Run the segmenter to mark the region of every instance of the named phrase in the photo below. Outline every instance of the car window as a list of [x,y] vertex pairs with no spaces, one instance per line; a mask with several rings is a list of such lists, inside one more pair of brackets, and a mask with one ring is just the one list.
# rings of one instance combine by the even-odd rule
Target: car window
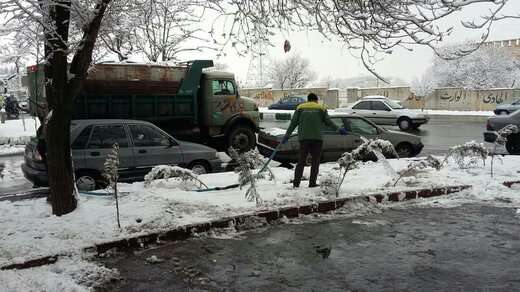
[[351,132],[355,134],[362,135],[377,135],[378,133],[377,128],[371,124],[362,119],[356,118],[345,118],[345,127],[347,131],[347,132]]
[[95,126],[93,130],[87,146],[88,149],[103,149],[112,148],[114,143],[118,143],[119,147],[123,148],[128,147],[128,139],[123,125],[98,125],[100,126]]
[[232,81],[228,80],[214,80],[213,79],[212,84],[213,95],[234,95],[236,94],[235,87]]
[[[342,127],[344,126],[342,118],[338,117],[331,117],[331,121],[338,127]],[[336,132],[336,130],[326,125],[323,125],[322,131],[327,132]]]
[[404,109],[404,107],[402,105],[397,102],[393,100],[388,99],[387,101],[386,99],[386,103],[393,109]]
[[139,147],[152,146],[167,146],[170,144],[169,137],[168,137],[156,129],[150,126],[146,125],[129,125],[133,141],[135,146]]
[[291,100],[288,98],[283,98],[279,100],[279,104],[280,103],[284,104],[289,102]]
[[370,102],[368,101],[363,101],[353,106],[352,109],[365,110],[370,110]]
[[79,134],[71,145],[71,148],[74,149],[84,149],[88,140],[89,139],[92,128],[92,126],[90,125],[83,129],[80,134]]
[[293,97],[291,100],[291,102],[295,104],[298,103],[299,103],[300,99],[297,97]]
[[390,109],[382,102],[380,101],[372,101],[372,110],[381,111],[386,111]]

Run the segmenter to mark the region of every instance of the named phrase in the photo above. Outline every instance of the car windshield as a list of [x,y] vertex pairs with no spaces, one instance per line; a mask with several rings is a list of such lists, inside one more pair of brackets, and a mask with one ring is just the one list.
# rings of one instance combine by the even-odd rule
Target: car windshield
[[393,109],[404,109],[404,107],[398,103],[392,100],[388,99],[387,98],[386,103]]
[[515,100],[513,103],[512,101],[512,105],[520,105],[520,99]]

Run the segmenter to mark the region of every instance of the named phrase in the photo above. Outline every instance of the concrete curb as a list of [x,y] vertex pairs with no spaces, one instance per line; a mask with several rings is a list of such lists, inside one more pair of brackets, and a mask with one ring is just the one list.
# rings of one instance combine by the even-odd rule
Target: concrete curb
[[[268,223],[283,217],[294,218],[300,215],[306,215],[314,213],[324,213],[338,209],[344,206],[348,203],[362,201],[374,203],[393,202],[433,197],[455,193],[473,187],[469,185],[459,185],[457,186],[448,186],[424,189],[410,190],[398,192],[376,193],[361,196],[328,200],[300,206],[279,208],[279,209],[262,211],[219,219],[203,223],[182,226],[166,231],[156,232],[144,235],[98,244],[94,246],[85,248],[84,251],[88,253],[95,253],[100,254],[114,248],[124,251],[136,249],[147,248],[149,245],[158,243],[162,241],[175,241],[184,240],[192,237],[194,233],[206,232],[213,229],[227,228],[231,226],[239,226],[245,223],[249,219],[255,217],[265,218]],[[36,267],[56,262],[58,257],[63,255],[53,255],[30,260],[23,263],[12,264],[0,267],[0,270],[21,269]]]

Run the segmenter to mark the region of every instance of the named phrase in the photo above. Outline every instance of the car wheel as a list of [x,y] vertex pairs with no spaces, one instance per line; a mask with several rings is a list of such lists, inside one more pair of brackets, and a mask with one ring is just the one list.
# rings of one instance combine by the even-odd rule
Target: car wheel
[[203,174],[210,173],[211,171],[211,169],[208,163],[204,161],[195,161],[191,163],[190,164],[188,168],[193,172],[198,175]]
[[254,131],[250,127],[244,126],[237,126],[229,132],[227,148],[232,147],[242,153],[248,151],[252,149],[256,146],[256,137]]
[[420,128],[421,124],[413,124],[412,127],[412,129],[417,130]]
[[507,138],[506,147],[507,150],[509,154],[516,155],[520,155],[520,135],[518,134],[512,134]]
[[497,111],[497,115],[507,115],[510,113],[506,110],[499,110],[501,111]]
[[405,117],[401,118],[400,118],[397,123],[399,128],[404,131],[409,130],[412,126],[412,122],[409,118]]
[[96,180],[99,176],[91,172],[78,172],[76,175],[76,185],[79,191],[92,191],[98,188],[98,184]]
[[395,149],[400,159],[401,158],[411,157],[413,152],[413,148],[412,148],[411,144],[403,142],[403,143],[398,144]]

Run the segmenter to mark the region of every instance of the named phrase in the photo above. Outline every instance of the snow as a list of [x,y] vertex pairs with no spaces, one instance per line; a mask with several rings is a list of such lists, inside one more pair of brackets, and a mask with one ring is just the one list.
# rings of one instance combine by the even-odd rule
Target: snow
[[[0,201],[0,239],[3,243],[0,247],[0,266],[54,254],[76,254],[86,247],[105,242],[217,219],[251,212],[312,203],[330,198],[317,188],[308,189],[305,183],[298,189],[291,189],[292,170],[277,167],[272,168],[276,181],[261,180],[257,182],[257,188],[262,200],[259,205],[244,198],[245,188],[241,190],[237,188],[219,191],[201,192],[192,191],[198,187],[187,181],[181,181],[174,179],[155,181],[146,188],[143,181],[130,184],[119,183],[119,204],[122,229],[117,229],[115,205],[114,199],[110,196],[81,195],[77,210],[61,217],[52,216],[50,207],[45,198],[16,202]],[[381,164],[367,162],[348,172],[339,192],[340,197],[349,197],[369,194],[439,186],[469,184],[475,186],[471,192],[460,195],[467,199],[489,201],[502,197],[510,198],[512,206],[520,209],[520,199],[517,188],[508,189],[500,184],[504,181],[519,180],[520,157],[508,156],[495,163],[494,179],[490,177],[489,158],[484,167],[480,162],[475,168],[459,169],[456,163],[450,160],[447,167],[440,170],[427,169],[418,173],[416,177],[408,177],[400,181],[395,188],[389,186],[395,177]],[[202,181],[210,187],[231,185],[237,183],[238,175],[232,172],[200,175]],[[329,177],[338,174],[336,162],[321,165],[321,177]],[[412,160],[408,159],[393,159],[388,162],[397,171],[404,169]],[[304,177],[309,177],[309,168],[305,169]]]
[[[6,144],[15,145],[22,145],[27,143],[30,139],[30,137],[36,136],[36,126],[39,125],[38,121],[32,118],[25,118],[25,120],[20,119],[16,120],[6,120],[4,124],[0,124],[0,145]],[[24,121],[25,123],[25,129],[24,126]]]
[[25,146],[21,145],[0,145],[0,157],[3,156],[12,155],[23,154],[25,149]]
[[111,279],[117,277],[117,272],[90,262],[88,262],[78,257],[63,258],[53,264],[40,267],[18,270],[12,270],[0,271],[0,291],[12,292],[23,291],[42,291],[65,292],[88,292],[93,291],[93,288],[100,286]]
[[[462,116],[492,116],[494,115],[493,111],[463,111],[441,110],[431,110],[425,109],[424,111],[417,109],[408,109],[411,111],[423,113],[429,115],[439,115]],[[266,114],[285,113],[289,113],[291,114],[295,111],[289,110],[270,110],[266,108],[259,108],[260,112]],[[332,108],[328,113],[333,113],[336,111]]]

